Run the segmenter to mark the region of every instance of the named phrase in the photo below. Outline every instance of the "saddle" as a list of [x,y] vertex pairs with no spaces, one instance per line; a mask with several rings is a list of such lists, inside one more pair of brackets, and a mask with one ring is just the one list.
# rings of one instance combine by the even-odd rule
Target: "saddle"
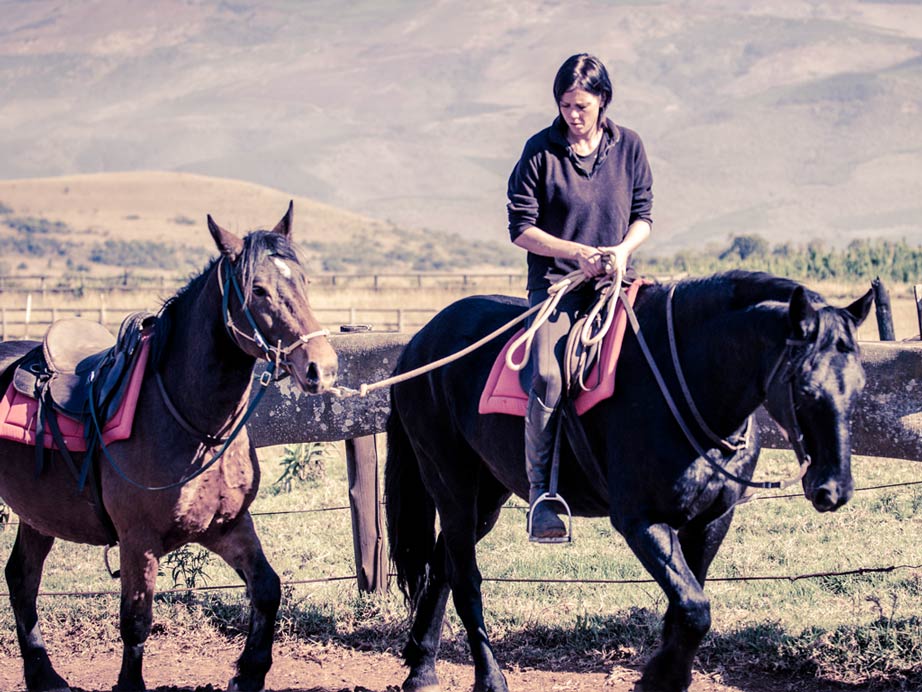
[[[615,388],[615,372],[628,321],[622,306],[619,301],[610,329],[597,349],[584,353],[568,346],[568,361],[571,355],[582,371],[579,375],[568,375],[568,390],[573,381],[590,384],[590,388],[572,387],[571,397],[577,414],[581,415],[601,401],[613,395]],[[530,378],[531,362],[521,373],[513,371],[506,366],[506,355],[513,343],[522,333],[521,329],[506,343],[494,362],[479,400],[478,410],[480,414],[497,413],[524,417],[526,411]],[[633,305],[640,288],[644,285],[644,281],[634,281],[626,291],[628,299]],[[520,362],[524,354],[524,347],[521,343],[513,359]],[[583,326],[580,321],[573,329],[578,330]]]
[[64,319],[52,324],[44,336],[41,347],[30,352],[19,365],[13,375],[13,385],[20,393],[38,400],[41,404],[76,420],[82,420],[89,416],[91,404],[101,423],[110,420],[122,401],[145,330],[155,317],[149,313],[139,312],[128,316],[122,323],[117,338],[102,325],[90,320],[76,318]]

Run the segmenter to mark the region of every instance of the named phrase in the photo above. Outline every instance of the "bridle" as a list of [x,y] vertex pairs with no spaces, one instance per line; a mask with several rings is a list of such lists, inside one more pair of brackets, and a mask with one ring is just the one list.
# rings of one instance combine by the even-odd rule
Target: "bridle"
[[[788,405],[786,409],[790,419],[784,429],[793,433],[791,442],[799,463],[799,472],[794,476],[782,481],[752,481],[733,473],[724,467],[721,461],[713,458],[716,448],[706,450],[692,433],[670,393],[668,387],[642,334],[638,320],[622,287],[621,300],[640,347],[674,418],[694,451],[722,475],[748,488],[761,489],[784,489],[802,480],[812,460],[803,445],[804,435],[797,421],[794,394],[794,375],[797,366],[806,356],[794,359],[794,349],[810,344],[804,340],[786,339],[785,347],[769,373],[762,391],[767,395],[775,379],[782,375],[788,382]],[[748,447],[753,423],[751,415],[737,436],[740,442],[734,442],[721,438],[711,431],[698,411],[686,382],[678,357],[675,335],[672,305],[676,286],[672,285],[668,293],[666,311],[670,350],[675,371],[687,405],[699,427],[718,448],[732,454]]]
[[[230,260],[225,256],[219,261],[216,273],[222,298],[222,312],[225,328],[230,338],[244,353],[248,352],[241,343],[240,338],[253,343],[263,352],[263,357],[270,363],[260,379],[271,378],[280,366],[292,366],[288,356],[297,348],[307,343],[313,338],[329,336],[329,330],[323,329],[300,335],[284,348],[280,339],[275,345],[271,345],[262,334],[248,305],[239,282],[232,267],[224,273],[227,277],[222,280],[222,266]],[[235,324],[230,311],[230,290],[232,286],[242,308],[243,313],[251,329],[251,333],[244,332]],[[280,375],[276,377],[280,379],[286,375]]]
[[[248,353],[238,339],[242,338],[258,345],[269,364],[258,380],[260,387],[247,406],[242,403],[221,430],[214,434],[200,431],[181,414],[167,393],[159,371],[155,371],[154,376],[164,404],[173,419],[187,432],[199,441],[204,449],[222,446],[215,456],[192,473],[175,482],[160,486],[147,486],[128,477],[112,457],[102,439],[102,425],[98,418],[91,391],[90,410],[92,421],[99,433],[100,447],[112,467],[124,481],[142,490],[167,490],[181,487],[204,473],[220,459],[243,428],[259,404],[279,366],[291,366],[288,355],[296,348],[317,337],[330,335],[328,330],[320,330],[300,335],[290,344],[283,348],[279,339],[277,346],[271,346],[261,332],[247,303],[233,268],[225,272],[226,276],[222,281],[222,265],[229,260],[225,255],[217,263],[216,274],[222,298],[222,317],[225,328],[234,344],[244,353]],[[244,315],[252,330],[252,334],[246,333],[235,325],[230,312],[229,297],[232,287],[240,303]],[[226,437],[222,436],[233,426],[233,430]]]

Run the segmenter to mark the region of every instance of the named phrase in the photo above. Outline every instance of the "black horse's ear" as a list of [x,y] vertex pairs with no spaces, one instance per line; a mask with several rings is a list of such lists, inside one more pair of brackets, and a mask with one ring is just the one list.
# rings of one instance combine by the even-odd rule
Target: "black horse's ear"
[[293,200],[291,200],[286,214],[273,229],[273,232],[280,233],[287,238],[290,236],[292,224],[293,210]]
[[873,292],[870,288],[867,293],[842,310],[854,321],[856,326],[861,325],[868,315],[873,301]]
[[794,333],[796,339],[808,339],[815,333],[817,326],[817,316],[816,311],[810,303],[803,286],[798,285],[795,289],[790,299],[789,306],[789,321]]
[[218,225],[209,214],[207,217],[208,228],[221,254],[227,256],[233,260],[242,252],[244,245],[243,240]]

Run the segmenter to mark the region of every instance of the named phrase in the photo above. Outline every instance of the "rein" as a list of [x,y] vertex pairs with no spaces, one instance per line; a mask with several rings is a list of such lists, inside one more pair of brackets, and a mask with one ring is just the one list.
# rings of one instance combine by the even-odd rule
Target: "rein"
[[[216,274],[222,298],[222,318],[230,338],[240,350],[246,352],[233,334],[243,337],[259,346],[269,364],[258,380],[260,388],[245,409],[242,404],[217,434],[200,432],[181,414],[167,393],[159,371],[155,372],[155,377],[162,400],[173,419],[187,432],[199,441],[206,448],[222,447],[214,457],[195,471],[177,481],[162,486],[147,486],[128,477],[112,456],[102,439],[102,428],[95,405],[91,381],[89,404],[91,418],[100,439],[99,445],[109,463],[122,480],[141,490],[158,491],[178,488],[201,476],[219,461],[242,430],[260,402],[280,365],[290,365],[286,356],[299,346],[313,338],[329,335],[329,330],[321,330],[301,335],[289,346],[282,348],[280,340],[277,346],[270,346],[261,332],[245,299],[236,276],[233,270],[226,272],[227,278],[222,281],[221,267],[226,258],[222,257],[217,266]],[[229,307],[229,296],[231,285],[239,300],[244,314],[252,330],[252,335],[242,332],[233,322]],[[227,437],[220,437],[239,419]]]
[[[799,473],[785,480],[777,481],[751,481],[729,471],[716,460],[711,457],[712,450],[705,450],[691,432],[669,391],[668,387],[643,336],[638,320],[622,289],[622,302],[639,345],[673,416],[689,443],[697,454],[708,462],[711,467],[727,478],[751,489],[784,489],[802,480],[806,473],[811,460],[803,446],[803,436],[796,422],[796,415],[792,415],[794,427],[797,431],[797,442],[794,448],[800,464]],[[673,362],[690,410],[699,418],[679,364],[674,338],[672,305],[674,285],[667,296],[667,325]],[[733,443],[719,438],[707,428],[702,419],[697,421],[710,437],[726,449],[738,451],[748,446],[752,423],[751,415],[747,420],[742,434],[743,442]],[[765,387],[766,393],[782,364],[792,365],[791,354],[792,346],[804,343],[787,340],[785,348],[771,371]],[[790,379],[790,390],[791,413],[794,414],[793,390],[793,378]]]

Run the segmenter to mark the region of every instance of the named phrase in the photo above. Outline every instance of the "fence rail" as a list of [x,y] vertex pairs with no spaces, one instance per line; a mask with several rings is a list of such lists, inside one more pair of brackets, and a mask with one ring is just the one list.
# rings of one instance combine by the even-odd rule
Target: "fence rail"
[[[39,339],[53,322],[63,318],[80,317],[97,322],[116,332],[125,316],[136,311],[156,311],[156,306],[143,305],[129,309],[123,308],[114,309],[101,306],[94,308],[36,308],[28,307],[18,308],[0,307],[0,341],[27,339]],[[313,312],[321,323],[334,331],[345,325],[360,326],[362,331],[385,332],[404,332],[411,333],[417,331],[437,313],[435,308],[353,308],[315,308]]]
[[[365,273],[320,273],[310,275],[313,286],[363,288],[374,290],[393,289],[446,288],[471,288],[482,286],[520,288],[524,286],[525,274],[520,271],[511,272],[387,272]],[[187,283],[188,276],[168,275],[147,276],[124,273],[117,275],[104,276],[72,275],[0,275],[0,293],[26,293],[83,295],[88,292],[111,293],[128,293],[173,292]]]

